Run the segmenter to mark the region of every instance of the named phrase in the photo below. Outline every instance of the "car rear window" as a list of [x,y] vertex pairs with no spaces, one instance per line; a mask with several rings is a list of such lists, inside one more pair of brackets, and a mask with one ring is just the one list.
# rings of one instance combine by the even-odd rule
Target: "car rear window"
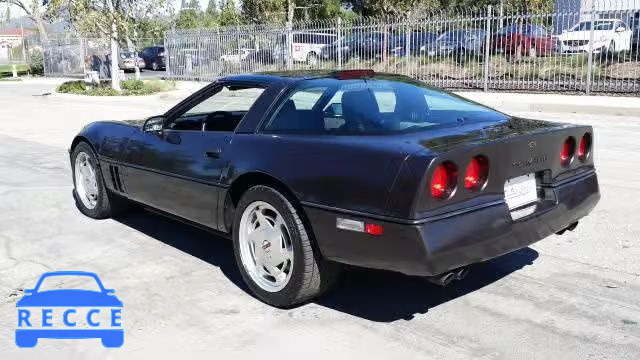
[[339,80],[335,79],[316,79],[301,81],[279,105],[277,109],[263,129],[268,132],[295,133],[321,133],[343,135],[352,134],[389,134],[415,132],[445,126],[456,126],[466,122],[489,121],[503,121],[507,119],[506,115],[444,91],[438,90],[407,79],[407,82],[376,79]]

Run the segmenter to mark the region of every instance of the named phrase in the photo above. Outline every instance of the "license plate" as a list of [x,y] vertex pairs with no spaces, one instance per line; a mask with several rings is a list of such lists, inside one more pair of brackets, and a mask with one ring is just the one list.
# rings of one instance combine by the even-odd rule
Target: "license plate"
[[536,179],[534,174],[528,174],[526,175],[510,179],[505,182],[504,188],[505,200],[510,210],[514,209],[527,204],[537,201]]

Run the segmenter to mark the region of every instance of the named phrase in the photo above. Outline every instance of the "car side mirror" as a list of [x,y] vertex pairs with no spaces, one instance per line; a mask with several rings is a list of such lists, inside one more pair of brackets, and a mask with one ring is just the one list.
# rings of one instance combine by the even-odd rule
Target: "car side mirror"
[[111,294],[115,293],[115,290],[113,289],[105,289],[105,293],[107,294]]
[[622,26],[619,27],[615,29],[617,30],[614,31],[619,32],[624,32],[625,30],[626,29]]
[[165,120],[164,116],[155,116],[147,119],[144,123],[142,129],[144,132],[148,132],[157,133],[161,132],[164,126],[164,122]]
[[338,103],[333,103],[333,105],[332,103],[328,109],[327,114],[327,115],[332,116],[342,117],[342,104]]
[[26,294],[33,294],[35,289],[25,289],[22,291]]

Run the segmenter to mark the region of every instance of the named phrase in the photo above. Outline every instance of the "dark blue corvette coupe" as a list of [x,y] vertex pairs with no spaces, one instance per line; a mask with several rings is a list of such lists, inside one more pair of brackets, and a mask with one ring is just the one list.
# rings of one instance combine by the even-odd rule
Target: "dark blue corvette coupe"
[[109,217],[132,201],[232,237],[238,267],[249,288],[259,299],[278,307],[292,306],[319,295],[335,280],[340,262],[428,277],[441,285],[463,277],[468,266],[525,247],[551,234],[574,229],[578,221],[592,210],[600,198],[593,158],[593,128],[515,118],[406,77],[363,70],[328,72],[292,72],[230,76],[211,83],[162,115],[139,121],[101,121],[87,125],[72,142],[70,151],[77,206],[92,219]]

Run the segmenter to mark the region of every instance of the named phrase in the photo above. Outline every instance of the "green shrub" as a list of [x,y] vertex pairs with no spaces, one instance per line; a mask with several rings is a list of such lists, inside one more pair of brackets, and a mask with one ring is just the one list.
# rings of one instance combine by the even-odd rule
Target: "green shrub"
[[144,82],[141,80],[126,80],[121,82],[121,88],[124,90],[142,90],[144,87]]
[[58,85],[57,91],[61,93],[66,93],[81,94],[85,92],[86,90],[86,85],[84,81],[80,80],[77,80],[73,81],[69,81],[65,82],[59,86]]
[[149,91],[149,93],[163,92],[173,90],[175,89],[175,81],[171,80],[149,80],[144,82],[144,88]]
[[148,81],[136,80],[129,80],[121,81],[121,93],[113,89],[109,80],[103,80],[97,85],[86,85],[85,81],[77,80],[75,81],[69,81],[62,84],[56,90],[61,93],[69,93],[81,95],[98,96],[113,96],[122,95],[126,96],[137,95],[147,95],[175,89],[175,81],[152,80]]
[[28,64],[30,69],[31,74],[36,75],[44,75],[43,54],[40,49],[34,49],[29,52]]

